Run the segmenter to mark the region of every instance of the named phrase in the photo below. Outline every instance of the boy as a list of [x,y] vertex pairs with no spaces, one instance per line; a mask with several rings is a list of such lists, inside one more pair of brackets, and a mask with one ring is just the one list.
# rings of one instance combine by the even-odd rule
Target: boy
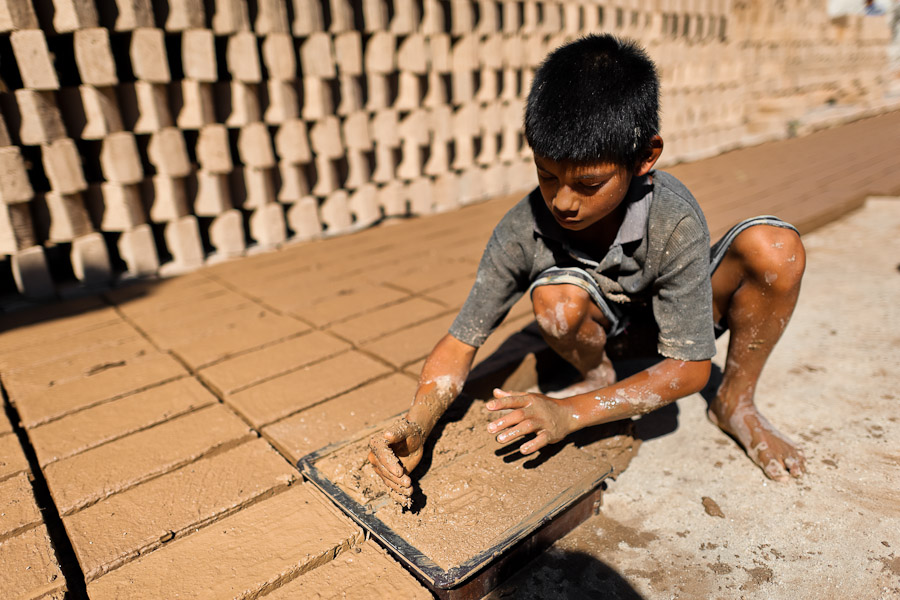
[[[533,151],[540,186],[504,215],[486,246],[471,293],[446,336],[439,341],[424,364],[415,399],[407,415],[371,440],[369,460],[388,486],[406,501],[412,493],[411,474],[421,459],[424,440],[462,388],[478,348],[522,294],[529,291],[539,329],[549,346],[578,369],[584,380],[552,398],[539,393],[495,390],[487,409],[511,411],[488,424],[488,431],[504,444],[534,433],[519,449],[528,455],[580,428],[646,413],[702,389],[708,381],[716,333],[732,331],[722,383],[708,410],[709,418],[738,442],[769,478],[784,481],[804,473],[804,457],[798,448],[769,424],[754,404],[755,387],[763,367],[794,309],[805,264],[805,253],[796,229],[774,217],[758,217],[738,224],[710,250],[706,221],[694,197],[675,177],[652,169],[664,147],[658,132],[658,79],[654,64],[638,45],[606,35],[579,39],[552,52],[536,72],[526,106],[525,135]],[[646,343],[649,332],[662,361],[618,383],[605,349]]]

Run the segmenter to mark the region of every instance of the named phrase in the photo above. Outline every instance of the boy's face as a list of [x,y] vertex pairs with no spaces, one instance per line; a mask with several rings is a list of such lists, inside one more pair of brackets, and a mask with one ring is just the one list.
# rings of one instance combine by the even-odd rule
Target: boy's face
[[578,163],[567,161],[557,162],[535,154],[534,160],[536,165],[540,189],[544,200],[554,219],[564,228],[571,231],[583,231],[598,223],[615,211],[626,196],[633,174],[631,170],[621,165],[603,162],[591,163]]

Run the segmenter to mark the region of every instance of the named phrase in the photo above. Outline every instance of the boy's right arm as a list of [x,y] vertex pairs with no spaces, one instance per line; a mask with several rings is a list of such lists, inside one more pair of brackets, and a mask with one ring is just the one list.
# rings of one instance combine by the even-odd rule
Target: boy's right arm
[[390,427],[372,438],[368,459],[390,489],[406,498],[412,495],[412,481],[410,475],[422,458],[424,442],[440,418],[462,389],[471,368],[477,348],[446,334],[437,344],[428,357],[423,367],[413,405],[408,412]]

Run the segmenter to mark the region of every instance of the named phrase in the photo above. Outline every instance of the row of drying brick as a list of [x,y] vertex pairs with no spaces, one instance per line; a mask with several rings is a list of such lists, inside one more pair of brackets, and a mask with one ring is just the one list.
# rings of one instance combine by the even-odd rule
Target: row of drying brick
[[252,31],[259,35],[286,33],[302,36],[324,31],[336,33],[358,30],[366,32],[389,31],[399,34],[448,32],[457,35],[500,32],[553,33],[562,30],[575,34],[585,28],[616,27],[626,32],[648,26],[657,13],[700,23],[683,27],[686,38],[695,35],[706,19],[718,21],[727,17],[730,3],[720,0],[698,4],[689,0],[668,0],[660,5],[649,6],[626,0],[591,2],[496,0],[394,0],[389,8],[385,0],[366,0],[356,3],[345,0],[261,0],[251,10],[245,3],[226,0],[203,2],[196,0],[169,0],[164,8],[145,0],[117,0],[107,3],[72,0],[53,0],[52,5],[6,0],[0,5],[0,31],[43,27],[57,34],[101,26],[117,31],[156,27],[173,32],[209,27],[219,36]]
[[[408,575],[371,544],[362,544],[360,532],[326,504],[317,492],[296,482],[297,472],[177,363],[155,349],[114,310],[84,299],[73,315],[3,333],[3,379],[26,430],[93,597],[113,597],[126,584],[134,597],[154,597],[161,569],[172,594],[214,589],[216,594],[239,595],[269,590],[315,568],[339,569],[350,575],[362,569],[392,578],[416,597],[427,597]],[[325,419],[331,430],[310,423],[310,440],[294,432],[290,437],[321,445],[333,440],[322,437],[355,430],[401,410],[415,380],[408,376],[396,375],[371,382],[367,390],[334,401],[341,417]],[[214,288],[186,279],[129,307],[129,300],[120,300],[122,309],[148,325],[165,305],[183,309],[186,300],[198,310],[215,313],[223,287]],[[327,398],[386,373],[384,368],[373,370],[370,358],[353,378],[342,377],[354,357],[344,355],[342,368],[331,367],[309,374],[314,388],[306,391]],[[259,359],[280,356],[283,366],[298,369],[329,345],[323,334],[312,333]],[[226,327],[249,346],[260,341],[247,338],[257,327],[252,319],[239,319]],[[302,576],[278,593],[321,586],[327,575]],[[352,547],[355,551],[331,566],[321,566]],[[381,583],[357,577],[356,585],[378,587]],[[190,557],[193,569],[172,569]],[[387,401],[370,405],[373,395]],[[193,335],[201,337],[204,327],[196,327]],[[332,350],[338,350],[338,339],[332,339]]]
[[[691,36],[717,32],[715,13],[724,6],[682,7],[671,2],[652,15],[632,6],[558,5],[545,13],[539,32],[526,24],[537,4],[521,6],[521,27],[512,34],[492,32],[490,24],[510,6],[483,2],[475,31],[456,36],[424,28],[408,34],[403,27],[362,33],[336,25],[295,38],[288,31],[238,32],[219,38],[198,19],[194,27],[175,27],[169,35],[149,25],[111,34],[88,14],[71,36],[45,35],[41,30],[14,31],[9,39],[31,87],[51,89],[60,86],[48,53],[55,45],[74,54],[74,70],[94,84],[63,88],[69,97],[77,95],[85,111],[63,120],[52,92],[20,88],[6,105],[20,138],[43,146],[27,156],[33,166],[42,163],[50,191],[28,207],[5,207],[0,216],[0,242],[13,257],[13,273],[21,290],[47,294],[54,292],[39,242],[72,242],[71,263],[76,279],[89,284],[107,281],[121,259],[132,274],[154,273],[170,255],[169,272],[194,268],[206,260],[244,253],[248,243],[270,248],[286,241],[354,230],[388,216],[429,213],[521,187],[530,180],[519,126],[521,97],[531,70],[548,48],[564,40],[576,22],[587,28],[604,21],[642,36],[659,58],[667,87],[666,111],[671,160],[708,155],[741,144],[760,133],[777,136],[794,115],[741,109],[740,52],[713,34],[705,45],[654,34],[662,26],[683,23]],[[4,196],[17,202],[32,193],[15,148],[8,148]],[[137,82],[119,85],[130,98],[120,109],[109,86],[119,81],[112,49],[118,44]],[[225,126],[214,124],[213,85],[228,87]],[[383,107],[417,97],[433,108],[403,114]],[[469,3],[454,3],[450,12],[459,23],[475,18]],[[265,76],[270,106],[260,115],[258,87]],[[297,77],[302,72],[304,106],[301,111],[291,79]],[[341,102],[335,107],[326,81],[337,76]],[[309,144],[300,114],[313,118]],[[388,75],[400,68],[396,90],[389,91]],[[182,106],[173,122],[169,94]],[[742,126],[748,115],[761,115],[759,125]],[[187,138],[174,126],[200,128]],[[699,62],[716,67],[702,70],[681,66]],[[91,230],[123,234],[106,240]],[[694,16],[672,21],[683,7]],[[67,112],[79,113],[77,102],[66,102]],[[224,73],[235,80],[211,83]],[[174,74],[194,77],[171,83]],[[97,143],[83,142],[87,130]],[[121,130],[129,120],[135,132]],[[455,111],[449,104],[465,100]],[[557,22],[558,13],[572,18]]]

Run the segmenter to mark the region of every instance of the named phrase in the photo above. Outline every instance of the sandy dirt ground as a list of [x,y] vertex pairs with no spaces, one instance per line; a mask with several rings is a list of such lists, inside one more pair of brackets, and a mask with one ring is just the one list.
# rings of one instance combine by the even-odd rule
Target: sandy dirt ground
[[[758,404],[778,429],[803,445],[810,473],[798,483],[779,484],[767,480],[734,443],[706,419],[706,402],[700,393],[641,419],[636,430],[645,441],[629,468],[605,493],[601,514],[583,524],[495,592],[489,598],[543,599],[566,598],[867,599],[900,598],[900,279],[900,198],[870,199],[864,208],[805,237],[808,262],[799,304],[788,329],[766,367],[757,394]],[[722,338],[715,362],[722,367],[727,340]]]

